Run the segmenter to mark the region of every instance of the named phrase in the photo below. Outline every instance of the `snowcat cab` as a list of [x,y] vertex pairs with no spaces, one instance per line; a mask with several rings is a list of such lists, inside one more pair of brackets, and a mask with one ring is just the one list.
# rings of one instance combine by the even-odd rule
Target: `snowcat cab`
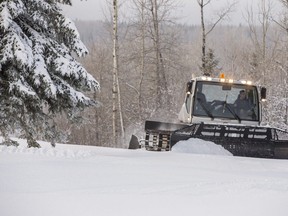
[[262,101],[266,101],[266,88],[259,88],[251,82],[243,80],[237,81],[230,79],[225,79],[223,76],[219,78],[205,77],[194,78],[186,84],[186,91],[185,100],[179,113],[178,118],[180,120],[179,124],[153,121],[145,121],[145,128],[146,133],[145,142],[145,149],[154,151],[169,150],[179,141],[191,138],[197,138],[213,142],[222,146],[236,156],[244,156],[274,158],[288,158],[288,133],[282,130],[275,128],[260,126],[261,122],[261,111]]
[[[190,124],[191,123],[199,123],[203,122],[208,123],[217,122],[229,124],[260,125],[261,118],[261,105],[258,94],[257,86],[252,85],[252,83],[248,81],[237,81],[229,80],[226,83],[224,79],[201,77],[202,78],[197,78],[187,83],[186,98],[178,117],[181,122]],[[244,98],[240,100],[240,94]],[[243,102],[243,105],[239,104]]]

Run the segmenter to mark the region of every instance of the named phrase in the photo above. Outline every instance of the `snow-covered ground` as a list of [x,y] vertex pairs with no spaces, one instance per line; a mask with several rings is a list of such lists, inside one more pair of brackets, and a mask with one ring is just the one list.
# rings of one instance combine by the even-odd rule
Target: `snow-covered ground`
[[[199,140],[191,140],[176,146],[172,152],[149,152],[142,150],[130,150],[58,144],[55,149],[42,142],[42,149],[28,149],[22,144],[19,148],[0,146],[0,216],[6,216],[123,216],[193,216],[272,216],[288,216],[288,160],[277,160],[234,157],[222,149],[210,143],[203,143]],[[197,148],[191,147],[196,144]]]

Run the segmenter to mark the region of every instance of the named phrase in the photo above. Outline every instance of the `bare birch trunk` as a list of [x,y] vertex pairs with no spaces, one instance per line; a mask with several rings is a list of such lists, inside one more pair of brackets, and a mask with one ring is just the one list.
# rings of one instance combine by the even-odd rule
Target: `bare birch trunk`
[[112,94],[113,104],[112,113],[113,111],[112,120],[113,140],[116,145],[117,141],[117,131],[118,133],[117,127],[117,108],[118,108],[120,124],[121,133],[121,137],[123,140],[124,136],[124,128],[122,112],[121,101],[120,92],[119,81],[119,77],[118,56],[118,4],[117,0],[113,0],[113,81]]
[[204,76],[209,76],[209,74],[207,74],[206,67],[206,33],[204,19],[204,5],[203,0],[201,0],[199,3],[201,14],[201,20],[202,36],[202,71]]
[[138,104],[139,106],[139,113],[142,113],[142,108],[141,104],[142,98],[142,86],[144,77],[145,63],[145,17],[144,13],[145,7],[144,7],[145,2],[143,1],[141,1],[141,35],[142,39],[141,44],[142,42],[141,51],[141,66],[140,73],[139,90]]
[[166,108],[168,104],[169,103],[167,95],[168,91],[166,78],[165,75],[163,57],[161,52],[159,26],[158,11],[158,7],[157,0],[151,0],[151,6],[152,6],[151,10],[153,23],[154,33],[154,46],[156,58],[156,62],[157,84],[157,108],[163,108],[166,104]]
[[212,0],[197,0],[198,3],[200,7],[201,14],[201,18],[202,38],[202,65],[201,69],[203,73],[203,75],[207,76],[211,76],[211,73],[207,67],[207,60],[208,58],[206,52],[206,39],[207,35],[209,35],[218,24],[220,22],[231,12],[232,12],[233,8],[236,6],[237,2],[236,0],[233,0],[233,2],[228,4],[227,7],[218,13],[218,17],[212,25],[207,31],[205,27],[204,12],[204,7],[211,3]]

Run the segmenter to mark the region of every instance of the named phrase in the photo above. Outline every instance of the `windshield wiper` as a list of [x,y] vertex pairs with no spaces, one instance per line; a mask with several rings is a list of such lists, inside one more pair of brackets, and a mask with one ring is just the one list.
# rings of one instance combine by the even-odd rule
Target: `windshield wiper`
[[204,102],[200,99],[202,98],[197,98],[197,100],[207,115],[213,120],[214,120],[214,116],[212,114],[206,107],[203,103]]
[[234,110],[235,109],[231,108],[230,104],[229,104],[225,101],[223,105],[225,106],[223,107],[227,107],[229,111],[234,117],[235,118],[240,122],[238,123],[241,123],[241,119]]

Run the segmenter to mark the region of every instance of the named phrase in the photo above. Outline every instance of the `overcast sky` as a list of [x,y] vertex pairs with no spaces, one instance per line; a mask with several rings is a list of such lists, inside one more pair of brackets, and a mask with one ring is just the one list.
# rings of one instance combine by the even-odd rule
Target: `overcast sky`
[[[63,8],[64,14],[73,20],[75,19],[88,20],[103,20],[107,17],[108,13],[108,7],[107,0],[72,0],[73,6],[66,6]],[[179,2],[180,4],[172,15],[178,18],[180,23],[187,24],[200,24],[200,8],[196,0],[174,0]],[[230,20],[225,22],[227,23],[236,25],[240,24],[245,24],[245,20],[244,17],[246,13],[248,7],[254,6],[255,9],[259,1],[255,0],[238,0],[237,7],[234,12],[230,14]],[[225,6],[227,2],[231,2],[234,0],[212,0],[209,6],[205,7],[206,18],[211,19],[217,10],[219,10]],[[119,2],[122,6],[119,12],[123,19],[126,15],[128,18],[131,11],[129,4],[130,0],[119,0]],[[280,13],[280,9],[278,0],[271,0],[275,13]],[[108,0],[108,2],[112,2],[112,0]]]

